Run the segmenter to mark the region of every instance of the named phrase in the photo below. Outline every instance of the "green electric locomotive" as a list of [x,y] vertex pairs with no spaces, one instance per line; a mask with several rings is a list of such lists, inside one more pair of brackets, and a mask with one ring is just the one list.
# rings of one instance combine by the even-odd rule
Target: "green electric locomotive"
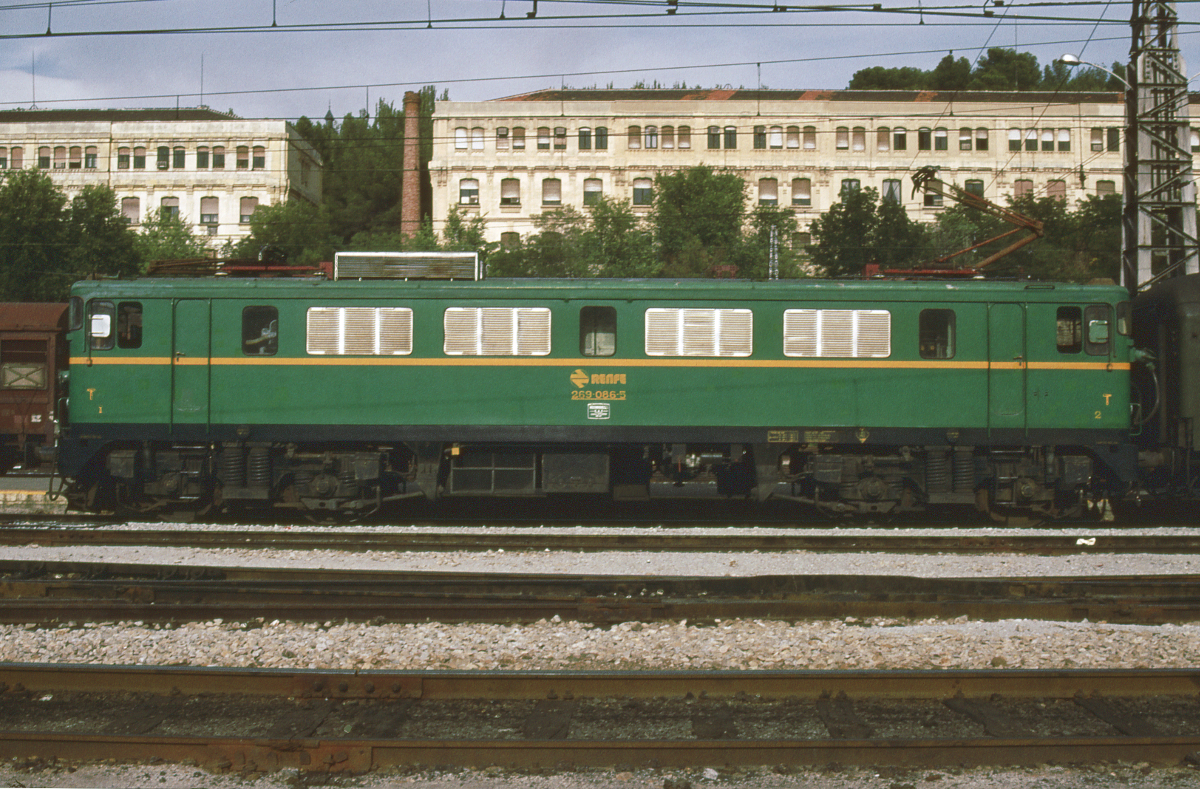
[[69,423],[62,430],[58,459],[73,508],[202,511],[209,508],[293,507],[323,513],[364,513],[405,497],[588,493],[633,498],[698,494],[791,498],[839,511],[887,512],[953,503],[1054,514],[1075,512],[1089,498],[1128,488],[1136,476],[1136,452],[1130,444],[1130,334],[1127,292],[1117,287],[982,281],[482,280],[347,277],[345,265],[338,278],[177,278],[79,282],[72,295]]

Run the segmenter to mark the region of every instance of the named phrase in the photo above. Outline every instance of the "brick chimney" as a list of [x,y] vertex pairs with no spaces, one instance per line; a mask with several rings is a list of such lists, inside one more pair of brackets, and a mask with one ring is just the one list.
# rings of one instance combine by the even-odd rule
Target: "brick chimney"
[[420,109],[421,101],[419,93],[410,91],[404,94],[403,108],[405,119],[402,167],[401,222],[400,231],[402,235],[412,238],[419,232],[421,219],[420,163]]

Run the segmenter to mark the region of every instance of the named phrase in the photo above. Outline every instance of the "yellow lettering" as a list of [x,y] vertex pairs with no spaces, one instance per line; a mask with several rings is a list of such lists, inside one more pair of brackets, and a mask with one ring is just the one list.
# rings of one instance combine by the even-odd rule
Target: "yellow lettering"
[[89,394],[89,400],[92,400],[95,392],[95,388],[88,388],[87,390]]
[[590,384],[603,384],[604,380],[603,382],[604,374],[594,373],[591,376]]
[[102,406],[98,406],[98,413],[100,414],[104,413],[103,412]]
[[624,385],[627,383],[626,378],[626,374],[617,374],[615,383],[618,383]]
[[1095,410],[1095,419],[1101,419],[1102,417],[1101,411],[1097,410],[1096,412]]
[[1105,404],[1108,405],[1110,404],[1110,399],[1112,395],[1110,394],[1104,394],[1103,396],[1105,400]]

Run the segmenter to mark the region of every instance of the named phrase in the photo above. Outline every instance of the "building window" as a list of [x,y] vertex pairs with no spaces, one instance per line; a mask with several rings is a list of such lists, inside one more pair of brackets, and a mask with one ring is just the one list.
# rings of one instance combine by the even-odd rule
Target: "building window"
[[652,193],[653,183],[651,179],[647,178],[638,178],[633,180],[633,205],[638,206],[648,206],[652,204]]
[[1024,148],[1026,152],[1035,152],[1038,148],[1038,135],[1036,129],[1028,129],[1025,133],[1025,141]]
[[944,128],[937,128],[934,132],[934,146],[935,150],[944,151],[948,150],[948,130]]
[[457,127],[455,130],[455,150],[468,150],[468,129],[465,127]]
[[918,129],[918,150],[927,151],[932,149],[932,129],[925,127]]
[[[554,132],[554,150],[565,150],[567,146],[567,131],[565,127],[555,127]],[[481,137],[480,140],[480,150],[482,150],[482,130],[480,130]]]
[[984,128],[977,128],[975,131],[975,147],[977,151],[985,151],[989,150],[989,136],[988,129]]
[[444,311],[444,354],[454,356],[547,356],[551,350],[551,309],[543,307],[450,307]]
[[1041,150],[1044,152],[1052,152],[1055,148],[1055,133],[1053,129],[1044,129],[1041,133]]
[[876,135],[877,139],[877,151],[882,152],[890,152],[890,147],[891,133],[889,129],[885,127],[877,129]]
[[180,215],[180,202],[178,197],[165,197],[161,199],[160,208],[160,215],[163,217],[169,217],[175,219],[179,219]]
[[198,146],[196,154],[196,169],[208,169],[210,162],[209,158],[210,154],[208,146]]
[[1090,134],[1090,147],[1093,152],[1103,152],[1105,148],[1105,140],[1104,129],[1093,127]]
[[765,150],[767,146],[767,132],[765,126],[755,126],[753,134],[753,148],[757,150]]
[[512,130],[512,148],[515,150],[523,150],[526,148],[525,135],[525,131],[523,127],[514,127]]
[[734,126],[726,126],[724,129],[724,149],[737,149],[737,128]]
[[815,127],[811,126],[805,126],[803,132],[803,150],[817,150],[817,132]]
[[6,169],[8,166],[8,152],[7,147],[0,147],[0,169]]
[[157,158],[156,165],[158,170],[167,170],[170,166],[170,149],[166,146],[159,146],[157,149]]
[[242,324],[242,349],[244,355],[275,355],[278,350],[278,309],[273,306],[248,306],[243,309]]
[[881,310],[808,309],[787,309],[784,314],[784,327],[783,348],[785,356],[823,358],[887,358],[890,354],[890,312]]
[[955,347],[956,316],[954,310],[942,309],[927,309],[920,312],[919,319],[919,353],[922,358],[941,359],[949,359],[954,357]]
[[932,192],[925,192],[924,195],[923,205],[928,208],[941,207],[943,204],[943,197],[940,193]]
[[893,129],[892,137],[893,141],[893,151],[907,151],[907,134],[906,129],[901,127]]
[[517,179],[503,179],[501,182],[501,193],[500,206],[520,206],[520,181]]
[[1115,194],[1116,192],[1115,185],[1115,181],[1109,180],[1100,180],[1102,181],[1097,181],[1096,188],[1097,195],[1101,196]]
[[140,223],[140,199],[137,197],[129,197],[121,199],[121,217],[128,223],[132,225],[136,225]]
[[748,309],[676,308],[649,308],[645,314],[645,355],[655,357],[750,357],[753,349],[753,313]]
[[773,178],[764,178],[759,180],[758,184],[759,196],[759,205],[773,206],[778,205],[778,181]]
[[772,126],[769,131],[769,138],[768,142],[771,149],[782,149],[784,146],[784,141],[783,128],[780,126]]
[[550,127],[538,127],[537,132],[537,150],[550,150]]
[[582,151],[591,149],[591,129],[588,127],[581,127],[578,131],[578,149]]
[[38,150],[38,169],[50,169],[52,154],[51,148],[42,146]]
[[627,128],[627,149],[632,150],[639,150],[641,147],[641,127],[634,125]]
[[1017,179],[1014,184],[1014,198],[1028,197],[1033,195],[1033,181],[1029,179]]
[[595,130],[595,150],[607,150],[608,146],[608,131],[607,127],[597,127]]
[[883,182],[883,189],[882,200],[902,204],[903,189],[902,191],[902,181],[898,179],[885,179]]
[[65,146],[56,146],[54,149],[54,169],[66,169],[67,159],[67,150]]
[[479,183],[477,179],[471,178],[465,178],[460,180],[460,197],[459,201],[460,205],[479,205]]
[[225,169],[225,148],[222,146],[217,146],[212,149],[212,169]]
[[1065,202],[1066,198],[1066,183],[1062,180],[1051,180],[1047,186],[1047,196]]
[[[252,169],[257,170],[265,169],[265,146],[255,146],[252,151]],[[482,145],[482,138],[480,142]]]
[[835,148],[840,151],[849,149],[849,131],[848,127],[837,127],[835,133]]
[[1200,152],[1200,132],[1195,128],[1190,128],[1190,148],[1193,153]]
[[599,204],[603,191],[602,181],[599,179],[585,179],[583,185],[583,202],[585,206],[589,206]]
[[201,197],[200,204],[200,218],[201,224],[210,225],[216,225],[219,221],[219,201],[217,197],[213,196]]
[[117,169],[124,170],[130,168],[130,163],[131,159],[130,154],[130,150],[127,146],[118,148],[117,161]]
[[964,127],[959,129],[959,147],[960,151],[971,151],[973,148],[973,132],[971,128]]
[[1118,152],[1120,148],[1121,129],[1118,127],[1109,127],[1107,130],[1107,152]]
[[72,146],[69,150],[69,154],[68,165],[69,169],[82,169],[82,148],[79,146]]
[[10,149],[10,157],[9,166],[13,169],[23,169],[23,147],[14,147]]
[[664,149],[674,149],[675,145],[675,130],[673,126],[664,126],[661,130],[661,147]]
[[240,202],[239,215],[240,223],[247,224],[251,222],[253,216],[257,209],[259,202],[257,197],[241,197]]
[[561,180],[554,178],[548,178],[543,180],[542,193],[542,204],[546,206],[558,206],[562,203]]
[[979,197],[984,197],[984,180],[970,179],[965,182],[964,190],[969,193]]
[[471,131],[471,150],[484,151],[484,129],[481,127],[474,127]]
[[866,149],[866,130],[862,127],[855,127],[852,131],[851,147],[854,152],[864,152]]
[[677,132],[678,148],[682,150],[691,150],[690,127],[688,126],[679,126]]
[[1021,130],[1016,128],[1010,128],[1008,132],[1009,152],[1019,152],[1021,149]]
[[250,163],[249,146],[238,146],[236,149],[236,169],[240,170],[249,169]]
[[786,148],[794,150],[800,148],[800,128],[797,126],[788,126],[786,132]]
[[654,126],[646,126],[644,133],[645,149],[658,149],[658,129]]
[[711,150],[720,149],[721,145],[721,137],[720,128],[717,126],[709,126],[707,129],[707,147]]
[[509,250],[518,248],[520,245],[520,234],[512,231],[509,231],[500,233],[500,244],[502,249]]
[[861,183],[859,179],[845,179],[841,181],[840,194],[843,198],[849,194],[860,191]]
[[1071,149],[1070,134],[1070,129],[1058,129],[1057,134],[1057,150],[1061,152],[1069,152]]
[[184,169],[186,165],[185,160],[186,155],[184,147],[173,147],[173,156],[172,167],[176,169]]
[[616,332],[617,318],[615,308],[607,306],[585,306],[580,309],[580,356],[614,356],[616,347]]
[[496,131],[496,151],[509,150],[510,146],[509,131],[507,127],[498,127]]
[[792,180],[792,206],[808,207],[812,207],[811,180],[807,178],[796,178]]
[[144,170],[146,167],[146,151],[145,147],[138,146],[133,149],[133,162],[132,160],[133,169],[138,170]]

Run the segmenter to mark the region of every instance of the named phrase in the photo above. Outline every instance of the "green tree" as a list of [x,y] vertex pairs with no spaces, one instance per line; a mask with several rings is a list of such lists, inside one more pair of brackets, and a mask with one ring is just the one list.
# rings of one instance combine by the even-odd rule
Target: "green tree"
[[136,236],[120,213],[115,192],[105,185],[86,185],[70,203],[65,215],[66,229],[65,238],[68,268],[79,278],[87,276],[134,276],[140,269],[140,260],[136,247]]
[[745,213],[745,183],[738,175],[731,173],[718,173],[710,167],[701,165],[676,172],[656,175],[650,221],[663,263],[662,276],[709,276],[714,267],[729,264],[740,242]]
[[1042,73],[1036,57],[1030,53],[1019,53],[1010,49],[992,46],[984,57],[980,59],[972,73],[967,88],[971,90],[1012,91],[1023,91],[1038,90],[1041,86]]
[[925,229],[909,218],[903,206],[889,199],[880,204],[876,189],[846,189],[825,215],[814,220],[810,228],[813,240],[812,260],[827,276],[838,277],[861,276],[867,263],[877,263],[885,267],[903,267],[915,264],[925,252]]
[[590,226],[583,239],[588,259],[588,269],[593,276],[608,277],[653,277],[658,273],[660,265],[654,253],[653,239],[627,201],[621,201],[601,196],[594,204],[588,207]]
[[286,202],[258,207],[250,218],[251,234],[237,244],[234,253],[238,257],[257,257],[264,247],[274,247],[282,252],[290,265],[311,265],[331,259],[334,251],[328,216],[322,207],[315,206],[303,200],[291,200]]
[[53,301],[63,299],[73,278],[67,258],[67,233],[64,210],[66,200],[48,176],[34,169],[10,172],[0,189],[0,298],[9,301]]
[[896,67],[892,68],[876,66],[857,71],[852,77],[848,85],[849,90],[924,90],[928,85],[929,72],[913,67]]
[[951,52],[945,56],[930,74],[930,78],[926,87],[933,90],[944,91],[964,90],[969,83],[971,75],[971,64],[965,57],[961,57],[956,60]]
[[141,226],[141,231],[136,235],[134,245],[141,260],[147,264],[155,261],[189,259],[207,257],[209,252],[205,239],[194,234],[191,228],[183,222],[176,213],[157,211],[150,211]]
[[775,231],[780,278],[795,278],[805,276],[803,265],[807,257],[806,250],[793,248],[792,241],[797,232],[798,224],[794,211],[774,205],[759,205],[751,212],[749,233],[744,237],[738,264],[738,276],[742,278],[767,279],[769,275],[771,233]]

